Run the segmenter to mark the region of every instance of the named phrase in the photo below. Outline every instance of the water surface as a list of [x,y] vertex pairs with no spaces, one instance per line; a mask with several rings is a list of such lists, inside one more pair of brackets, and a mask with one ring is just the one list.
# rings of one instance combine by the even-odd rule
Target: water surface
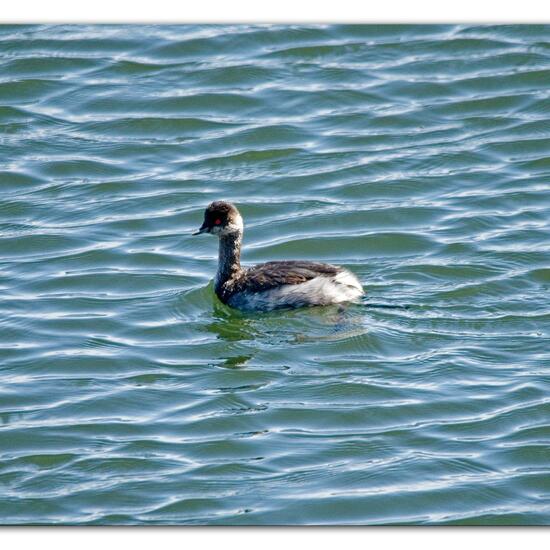
[[[0,518],[2,524],[550,524],[550,243],[550,26],[371,26],[285,25],[163,26],[37,25],[0,27]],[[218,244],[211,237],[191,237],[208,202],[223,198],[237,203],[246,221],[244,263],[281,259],[315,259],[344,265],[358,275],[367,293],[366,302],[341,311],[334,307],[245,315],[222,306],[212,294]],[[377,308],[369,303],[407,307]]]

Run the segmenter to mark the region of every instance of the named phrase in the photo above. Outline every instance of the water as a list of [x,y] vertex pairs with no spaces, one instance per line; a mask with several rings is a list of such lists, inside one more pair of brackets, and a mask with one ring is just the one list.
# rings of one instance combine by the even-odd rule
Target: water
[[[0,367],[0,523],[172,524],[550,524],[550,241],[550,28],[546,26],[360,26],[300,25],[152,26],[0,26]],[[223,307],[212,295],[218,243],[206,236],[191,237],[211,199],[234,200],[246,219],[244,263],[281,259],[311,259],[341,264],[356,273],[367,291],[366,302],[341,311],[333,307],[247,315]]]

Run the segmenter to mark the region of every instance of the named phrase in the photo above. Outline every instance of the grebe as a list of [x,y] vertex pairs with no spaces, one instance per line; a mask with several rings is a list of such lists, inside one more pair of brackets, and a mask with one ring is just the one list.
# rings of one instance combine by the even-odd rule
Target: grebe
[[246,268],[241,267],[240,255],[243,232],[243,220],[238,210],[233,204],[223,201],[214,201],[206,208],[203,223],[199,230],[192,234],[210,233],[219,236],[219,262],[215,280],[215,293],[223,303],[235,308],[246,311],[267,311],[280,308],[293,308],[307,306],[334,304],[354,300],[363,295],[361,284],[351,272],[341,267],[323,263],[307,261],[273,261]]

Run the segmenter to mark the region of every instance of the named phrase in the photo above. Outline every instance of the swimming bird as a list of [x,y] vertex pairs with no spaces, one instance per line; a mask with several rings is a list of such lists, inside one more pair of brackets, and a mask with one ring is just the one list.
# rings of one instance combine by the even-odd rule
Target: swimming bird
[[242,216],[233,204],[223,201],[214,201],[206,208],[202,225],[193,235],[208,233],[219,236],[219,261],[215,281],[215,293],[222,302],[234,308],[245,311],[268,311],[281,308],[292,308],[340,303],[355,300],[364,294],[363,289],[357,278],[350,271],[339,266],[324,263],[308,261],[272,261],[246,268],[241,267],[240,257],[244,226]]

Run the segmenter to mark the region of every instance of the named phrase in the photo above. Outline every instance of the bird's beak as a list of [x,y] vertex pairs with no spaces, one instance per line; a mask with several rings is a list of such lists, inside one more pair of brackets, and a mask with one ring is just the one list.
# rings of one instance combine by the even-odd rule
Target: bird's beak
[[208,227],[207,225],[203,223],[203,224],[199,229],[199,230],[191,234],[194,236],[200,234],[208,231]]

